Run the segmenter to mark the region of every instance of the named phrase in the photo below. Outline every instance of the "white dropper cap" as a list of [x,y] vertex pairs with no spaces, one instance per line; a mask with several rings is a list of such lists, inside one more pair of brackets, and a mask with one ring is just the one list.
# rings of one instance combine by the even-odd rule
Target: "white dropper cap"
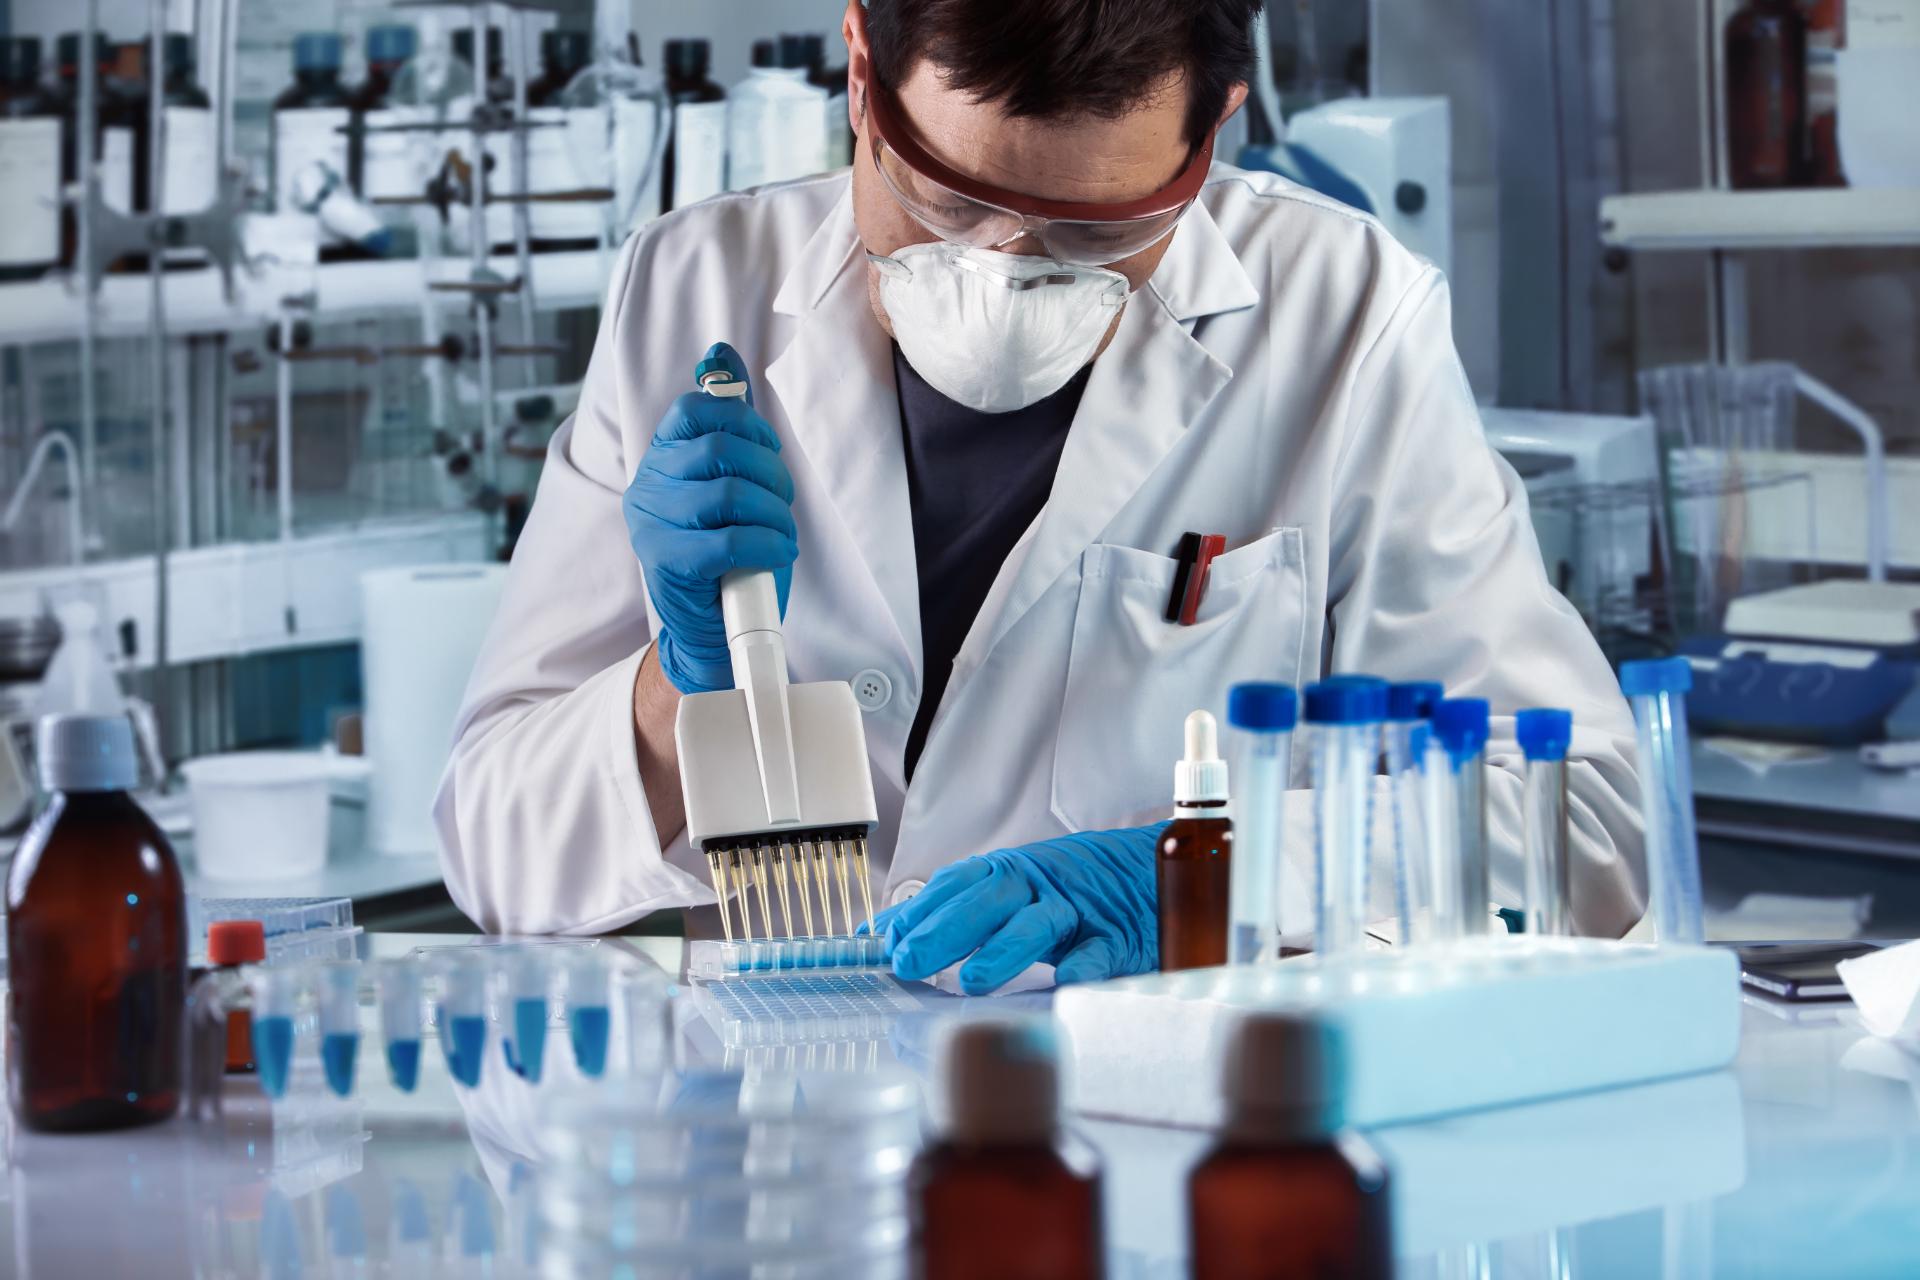
[[1176,806],[1228,800],[1228,774],[1226,762],[1219,756],[1217,723],[1210,712],[1195,709],[1185,720],[1185,756],[1175,767],[1174,797]]

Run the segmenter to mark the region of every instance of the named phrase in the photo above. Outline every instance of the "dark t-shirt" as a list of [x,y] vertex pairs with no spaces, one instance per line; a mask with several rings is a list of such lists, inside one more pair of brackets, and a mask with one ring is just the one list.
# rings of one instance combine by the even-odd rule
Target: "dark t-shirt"
[[911,367],[896,345],[893,352],[901,415],[917,564],[924,677],[923,695],[906,744],[905,769],[911,778],[958,652],[1005,559],[1046,502],[1071,424],[1090,374],[1090,365],[1054,394],[1026,408],[1002,414],[986,414],[951,401],[927,384]]

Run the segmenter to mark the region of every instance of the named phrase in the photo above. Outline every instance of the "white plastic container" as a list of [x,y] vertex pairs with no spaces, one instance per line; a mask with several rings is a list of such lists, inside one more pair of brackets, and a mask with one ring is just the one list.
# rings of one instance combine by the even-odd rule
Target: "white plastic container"
[[250,752],[205,757],[186,762],[181,768],[190,786],[195,864],[202,875],[224,880],[264,881],[298,878],[322,869],[327,856],[331,782],[340,764],[334,758],[311,752]]

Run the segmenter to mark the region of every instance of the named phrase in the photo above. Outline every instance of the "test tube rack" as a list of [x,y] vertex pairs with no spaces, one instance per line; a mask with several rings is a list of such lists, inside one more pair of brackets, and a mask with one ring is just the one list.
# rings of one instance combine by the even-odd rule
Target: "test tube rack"
[[[496,1055],[499,1067],[532,1086],[553,1074],[559,1055],[548,1042],[561,1037],[571,1047],[572,1076],[587,1080],[664,1068],[671,1048],[665,975],[600,940],[537,939],[418,948],[404,958],[379,961],[323,961],[252,969],[248,984],[255,1063],[263,1091],[273,1100],[323,1090],[345,1099],[359,1088],[359,1051],[370,1005],[393,1088],[411,1094],[420,1086],[423,1042],[438,1036],[451,1080],[468,1089],[478,1089]],[[224,1040],[209,1049],[224,1053]]]
[[1741,1007],[1737,957],[1727,949],[1520,936],[1472,939],[1441,946],[1154,974],[1061,989],[1054,1010],[1072,1046],[1069,1095],[1076,1109],[1092,1115],[1183,1126],[1216,1127],[1222,1120],[1218,1073],[1233,1026],[1249,1014],[1271,1011],[1318,1016],[1337,1031],[1345,1118],[1356,1127],[1371,1127],[1698,1073],[1726,1066],[1737,1053]]

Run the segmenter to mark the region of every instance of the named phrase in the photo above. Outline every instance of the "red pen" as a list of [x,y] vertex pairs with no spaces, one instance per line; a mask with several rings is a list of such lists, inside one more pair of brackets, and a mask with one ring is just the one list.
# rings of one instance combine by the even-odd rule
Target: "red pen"
[[1194,625],[1197,620],[1197,611],[1206,591],[1212,561],[1225,550],[1225,535],[1187,532],[1182,535],[1176,555],[1177,563],[1176,573],[1165,611],[1167,621],[1181,625]]

